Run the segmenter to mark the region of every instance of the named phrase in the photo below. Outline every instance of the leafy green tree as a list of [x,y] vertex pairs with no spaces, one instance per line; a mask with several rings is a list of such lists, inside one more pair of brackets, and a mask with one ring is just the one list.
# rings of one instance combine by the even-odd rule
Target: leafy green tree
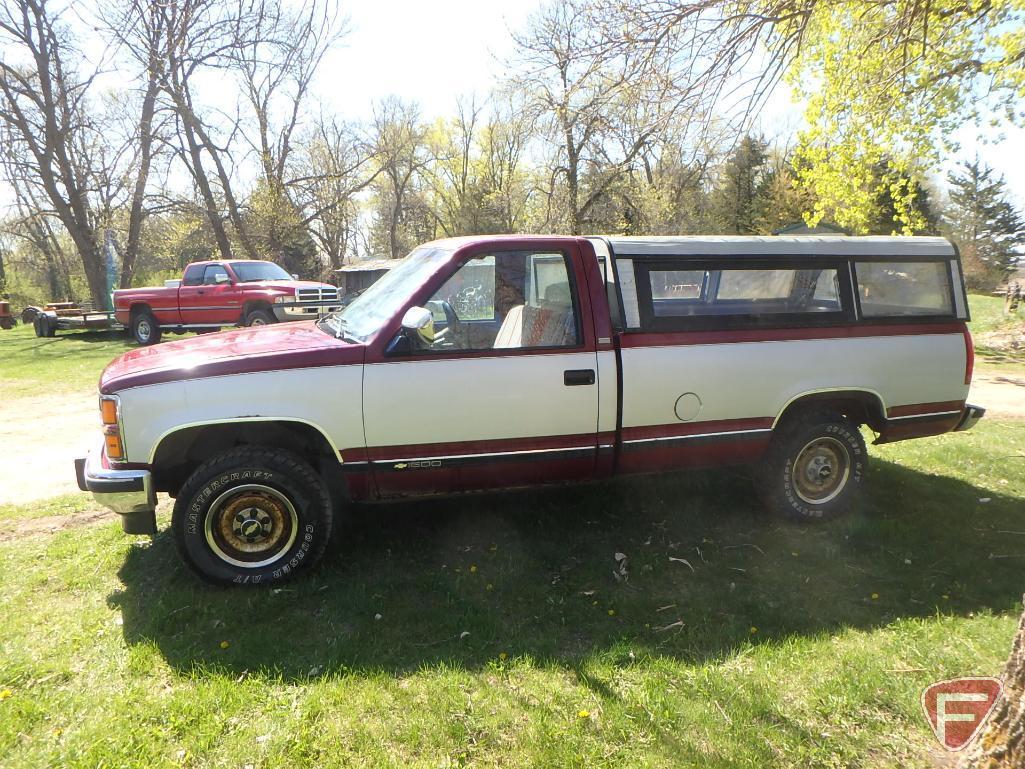
[[991,288],[1016,267],[1021,257],[1017,250],[1025,244],[1025,221],[1020,213],[1008,200],[1005,180],[977,159],[966,161],[948,175],[950,205],[944,218],[950,235],[960,248],[967,283],[974,288]]
[[757,221],[759,209],[759,196],[766,177],[768,156],[768,144],[761,138],[746,134],[723,165],[713,192],[711,204],[713,221],[717,232],[729,234],[749,234],[757,232]]
[[291,274],[296,274],[305,279],[319,278],[323,270],[316,246],[302,217],[292,201],[282,188],[274,184],[261,180],[249,199],[244,223],[257,254],[278,264]]

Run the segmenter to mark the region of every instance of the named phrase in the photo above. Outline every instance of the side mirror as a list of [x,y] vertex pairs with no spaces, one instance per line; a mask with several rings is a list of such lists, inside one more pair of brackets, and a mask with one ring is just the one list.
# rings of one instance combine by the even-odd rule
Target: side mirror
[[416,335],[421,342],[426,345],[432,344],[435,339],[435,332],[432,312],[424,307],[415,306],[409,308],[403,316],[401,324],[404,330]]
[[215,283],[219,285],[229,283],[231,282],[229,275],[225,273],[218,273],[214,275]]

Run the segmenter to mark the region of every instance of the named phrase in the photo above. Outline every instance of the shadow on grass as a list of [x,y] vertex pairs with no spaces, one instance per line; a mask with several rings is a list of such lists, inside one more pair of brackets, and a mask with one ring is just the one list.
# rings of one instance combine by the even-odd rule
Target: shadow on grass
[[[652,653],[693,661],[722,658],[746,643],[886,625],[901,617],[1015,611],[1021,595],[1025,538],[1000,533],[1022,527],[1019,499],[995,496],[956,479],[929,475],[876,459],[861,510],[841,520],[808,527],[779,521],[761,511],[743,471],[717,471],[635,479],[598,485],[363,508],[321,567],[298,581],[273,590],[235,590],[204,587],[181,565],[168,532],[163,532],[147,547],[132,548],[119,574],[125,587],[108,599],[123,612],[125,640],[130,644],[153,643],[176,670],[200,668],[299,679],[348,671],[381,671],[397,675],[437,663],[477,669],[506,652],[578,669],[592,654]],[[626,578],[616,578],[618,553],[626,554]]]

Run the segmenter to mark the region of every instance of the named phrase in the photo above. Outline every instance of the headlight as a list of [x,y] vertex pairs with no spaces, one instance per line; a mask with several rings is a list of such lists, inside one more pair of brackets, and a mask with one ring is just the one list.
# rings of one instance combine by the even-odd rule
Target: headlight
[[275,296],[272,303],[279,304],[292,302],[296,301],[294,296],[283,295],[283,296]]
[[101,420],[103,425],[104,441],[107,458],[113,460],[124,460],[125,453],[121,429],[120,408],[120,402],[116,396],[101,396],[100,401]]

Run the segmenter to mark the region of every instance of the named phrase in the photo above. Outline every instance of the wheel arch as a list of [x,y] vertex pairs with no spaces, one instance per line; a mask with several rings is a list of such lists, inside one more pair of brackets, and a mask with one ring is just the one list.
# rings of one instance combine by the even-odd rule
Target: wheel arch
[[777,415],[772,425],[773,430],[783,421],[798,412],[810,408],[823,408],[834,409],[858,424],[866,424],[878,433],[886,424],[886,407],[883,398],[877,391],[866,388],[836,388],[807,391],[794,396],[787,401]]
[[242,446],[266,447],[291,450],[308,460],[319,472],[341,464],[339,450],[322,427],[310,421],[296,418],[266,417],[248,417],[211,420],[177,426],[165,432],[155,441],[148,463],[154,475],[154,482],[157,489],[175,494],[191,473],[206,460],[227,449]]
[[250,312],[257,310],[264,310],[273,311],[272,304],[265,298],[253,298],[245,301],[242,309],[243,321]]

